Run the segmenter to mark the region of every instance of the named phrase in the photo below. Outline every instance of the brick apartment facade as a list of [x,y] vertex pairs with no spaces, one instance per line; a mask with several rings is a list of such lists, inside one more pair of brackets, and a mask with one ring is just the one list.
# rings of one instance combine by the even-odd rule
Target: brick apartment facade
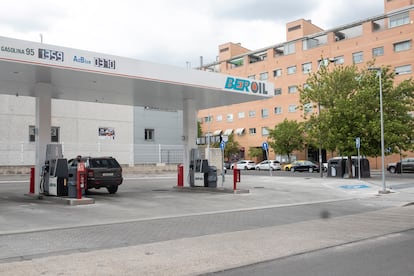
[[[364,67],[368,61],[375,59],[375,66],[389,66],[396,71],[395,82],[400,82],[413,76],[414,56],[413,42],[414,36],[414,0],[384,0],[384,14],[355,22],[328,30],[323,30],[308,20],[301,19],[286,24],[286,42],[281,43],[253,51],[231,42],[219,46],[219,55],[216,63],[203,66],[201,70],[209,70],[226,74],[263,80],[273,83],[275,88],[275,96],[269,99],[199,111],[198,116],[202,126],[203,133],[224,134],[234,133],[235,140],[242,146],[241,158],[249,158],[248,151],[250,147],[261,147],[262,143],[267,140],[267,128],[273,128],[285,119],[303,121],[303,111],[298,110],[300,96],[297,88],[305,83],[309,73],[317,70],[322,57],[326,59],[334,59],[337,64],[349,65],[354,64]],[[307,148],[303,151],[294,153],[296,159],[318,160],[318,149]],[[379,168],[381,164],[380,157],[371,161],[371,168]],[[271,150],[269,158],[287,161],[285,157],[276,155]],[[395,155],[386,157],[386,163],[398,160],[400,156]],[[323,162],[330,158],[332,154],[323,151]],[[409,157],[414,154],[409,152]]]

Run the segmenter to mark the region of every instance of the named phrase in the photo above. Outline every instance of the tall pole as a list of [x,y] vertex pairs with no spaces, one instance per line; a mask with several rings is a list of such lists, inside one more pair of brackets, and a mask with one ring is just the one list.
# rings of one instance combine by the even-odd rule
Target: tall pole
[[383,107],[382,86],[382,69],[378,67],[371,67],[367,69],[371,71],[376,71],[379,78],[379,86],[380,106],[380,117],[381,137],[381,166],[382,186],[382,193],[387,193],[386,187],[385,176],[385,159],[384,138],[384,128],[383,111]]
[[379,83],[380,103],[380,112],[381,132],[381,155],[382,183],[383,193],[386,193],[385,173],[385,158],[384,139],[384,129],[383,110],[383,106],[382,87],[382,71],[381,68],[378,72],[377,70],[377,74],[379,77]]

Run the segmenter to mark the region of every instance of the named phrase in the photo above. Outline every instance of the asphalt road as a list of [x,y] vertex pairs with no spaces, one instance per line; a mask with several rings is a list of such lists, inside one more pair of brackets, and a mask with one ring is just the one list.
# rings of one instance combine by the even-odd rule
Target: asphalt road
[[280,275],[299,276],[325,276],[332,275],[339,276],[360,275],[391,276],[389,275],[410,276],[414,275],[414,265],[413,261],[414,245],[414,230],[404,232],[396,233],[375,238],[334,247],[292,256],[285,258],[274,260],[220,272],[212,273],[205,275],[224,276],[248,276],[252,275],[261,276],[276,276]]

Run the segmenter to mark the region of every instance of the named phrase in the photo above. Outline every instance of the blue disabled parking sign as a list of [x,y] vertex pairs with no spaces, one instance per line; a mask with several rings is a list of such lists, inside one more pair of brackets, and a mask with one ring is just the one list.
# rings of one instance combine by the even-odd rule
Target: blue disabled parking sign
[[225,146],[225,142],[223,140],[222,142],[221,140],[220,145],[221,150],[224,150]]
[[267,142],[263,142],[262,146],[263,150],[267,151],[268,149],[268,143]]
[[341,188],[349,190],[358,189],[364,189],[369,188],[369,186],[364,184],[361,184],[357,185],[344,185],[340,186]]

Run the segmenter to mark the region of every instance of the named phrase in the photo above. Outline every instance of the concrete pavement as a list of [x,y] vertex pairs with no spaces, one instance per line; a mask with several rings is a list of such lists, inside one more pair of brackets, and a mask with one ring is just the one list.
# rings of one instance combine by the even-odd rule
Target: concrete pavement
[[[9,226],[5,227],[7,215],[1,212],[0,234],[25,232],[46,229],[71,227],[128,221],[147,220],[201,214],[215,214],[239,210],[250,210],[342,200],[357,198],[372,199],[372,204],[384,206],[380,210],[331,218],[322,214],[320,219],[221,233],[210,233],[203,236],[177,238],[169,240],[119,248],[97,250],[90,252],[67,252],[63,255],[0,264],[0,274],[7,275],[196,275],[287,256],[291,255],[390,234],[414,228],[414,207],[409,203],[414,202],[414,191],[412,179],[389,181],[388,185],[396,187],[391,194],[379,195],[378,191],[381,187],[380,179],[376,177],[364,180],[303,178],[255,176],[244,176],[240,185],[252,192],[247,195],[213,195],[209,193],[174,193],[168,181],[161,186],[140,187],[139,193],[143,193],[138,210],[128,202],[134,213],[120,213],[118,208],[126,208],[119,204],[113,215],[101,216],[92,208],[84,206],[66,207],[58,206],[52,202],[40,205],[56,206],[55,218],[49,211],[51,224],[38,225],[33,220],[26,229],[16,220],[12,220]],[[79,211],[93,214],[77,222],[70,215]],[[66,224],[58,220],[57,216],[62,216],[62,211],[72,224]],[[20,205],[12,212],[28,211]],[[106,211],[110,210],[110,206],[105,206],[97,204]],[[166,192],[162,195],[157,194],[158,188]],[[144,196],[153,200],[145,203]],[[39,213],[47,210],[39,207]],[[37,212],[32,209],[31,215]],[[110,200],[117,199],[111,196]],[[115,220],[115,212],[118,216]]]

